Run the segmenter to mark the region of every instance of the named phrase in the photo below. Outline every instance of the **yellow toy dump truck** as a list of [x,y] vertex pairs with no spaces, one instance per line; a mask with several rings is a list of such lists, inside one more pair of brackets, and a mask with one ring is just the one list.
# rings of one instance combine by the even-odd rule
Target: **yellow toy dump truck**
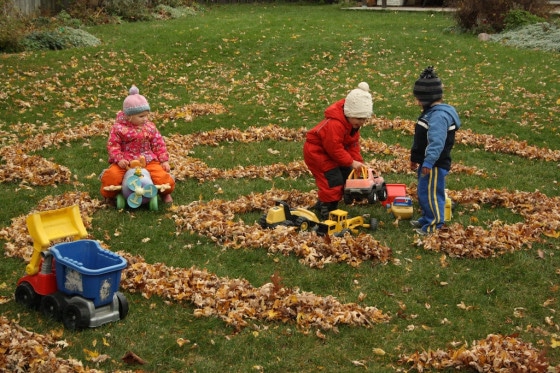
[[372,218],[369,223],[366,223],[366,218],[362,216],[348,218],[348,212],[340,209],[331,211],[327,220],[321,222],[313,212],[307,209],[301,208],[292,208],[284,201],[276,201],[276,205],[268,210],[267,214],[263,214],[259,220],[259,225],[263,228],[273,228],[277,226],[294,226],[300,231],[312,230],[316,231],[318,235],[342,235],[347,232],[357,233],[359,227],[368,228],[372,230],[376,229],[378,224],[376,219]]
[[[121,277],[121,271],[127,264],[124,258],[101,247],[98,241],[84,239],[87,235],[78,207],[78,205],[58,209],[33,213],[27,217],[27,226],[33,241],[34,251],[30,262],[26,268],[26,275],[18,280],[15,292],[15,300],[26,307],[39,310],[44,316],[62,322],[68,330],[77,330],[98,326],[125,318],[128,313],[128,302],[123,294],[118,291]],[[73,241],[54,243],[65,238]]]

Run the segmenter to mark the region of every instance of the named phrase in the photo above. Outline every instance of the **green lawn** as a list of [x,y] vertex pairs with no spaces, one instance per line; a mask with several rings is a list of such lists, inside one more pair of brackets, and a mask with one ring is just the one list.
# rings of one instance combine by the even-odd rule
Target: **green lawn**
[[[511,48],[453,32],[454,21],[449,14],[347,11],[335,6],[283,5],[214,5],[192,17],[162,22],[128,23],[87,28],[104,43],[97,48],[0,56],[1,203],[0,228],[6,255],[0,262],[0,296],[3,316],[26,329],[44,335],[55,335],[69,344],[55,356],[76,359],[89,368],[108,372],[136,369],[147,372],[349,372],[358,371],[393,372],[411,367],[399,364],[400,356],[424,351],[469,348],[491,334],[515,336],[546,356],[551,367],[560,364],[557,316],[560,265],[558,240],[537,232],[553,235],[560,230],[558,173],[560,162],[560,71],[559,54]],[[448,187],[456,203],[450,235],[420,243],[406,220],[399,223],[380,205],[343,206],[353,215],[368,213],[381,223],[370,239],[391,251],[389,260],[344,260],[313,267],[301,255],[303,245],[320,245],[320,239],[305,241],[307,236],[262,234],[260,247],[247,237],[260,230],[254,225],[275,193],[288,195],[294,201],[309,201],[315,189],[312,177],[301,168],[302,150],[301,130],[318,124],[326,107],[365,80],[374,94],[374,120],[363,129],[362,138],[376,143],[363,151],[366,162],[379,169],[388,183],[403,183],[414,191],[415,176],[397,163],[412,143],[412,122],[419,113],[412,96],[412,86],[423,68],[433,64],[444,83],[445,101],[456,106],[464,125],[452,156],[457,167],[448,177]],[[126,319],[75,333],[12,301],[16,283],[23,274],[31,242],[10,230],[18,219],[47,204],[45,198],[67,199],[68,193],[83,193],[76,203],[94,202],[87,232],[112,250],[146,261],[144,276],[154,284],[173,275],[206,270],[216,282],[216,289],[208,284],[207,295],[238,278],[248,293],[276,280],[282,291],[318,297],[296,316],[277,319],[257,314],[243,318],[247,325],[228,321],[227,311],[201,317],[197,301],[212,302],[213,296],[197,299],[164,292],[167,288],[131,286],[123,290],[131,309]],[[96,206],[100,198],[98,175],[106,165],[106,132],[131,85],[135,83],[150,102],[156,124],[169,142],[177,185],[174,207],[117,211]],[[326,312],[324,302],[337,302],[348,309],[375,307],[388,317],[388,322],[315,324],[301,319]],[[141,366],[128,365],[120,359],[130,350],[147,362]],[[98,364],[90,359],[98,354],[108,358]],[[2,332],[1,344],[4,349],[10,334]],[[245,244],[232,245],[240,237],[247,238]],[[487,255],[475,257],[477,250],[486,250]],[[265,297],[253,303],[265,307]],[[460,239],[452,232],[468,232]]]

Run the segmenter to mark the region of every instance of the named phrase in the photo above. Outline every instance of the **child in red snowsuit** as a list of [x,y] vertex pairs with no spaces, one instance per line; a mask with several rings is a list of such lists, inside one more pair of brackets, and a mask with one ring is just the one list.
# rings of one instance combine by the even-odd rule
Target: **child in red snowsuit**
[[364,166],[359,143],[360,135],[359,128],[371,117],[373,110],[373,103],[368,84],[362,81],[358,87],[350,92],[347,97],[334,103],[325,110],[325,118],[316,126],[307,132],[303,150],[304,160],[314,177],[318,190],[318,201],[315,207],[321,219],[326,219],[330,211],[336,209],[343,195],[344,184],[352,169],[360,170]]

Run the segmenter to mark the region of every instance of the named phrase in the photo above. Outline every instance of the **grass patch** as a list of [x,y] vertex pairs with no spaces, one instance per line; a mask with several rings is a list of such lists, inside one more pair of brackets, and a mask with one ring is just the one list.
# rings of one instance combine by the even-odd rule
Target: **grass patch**
[[[365,79],[373,89],[377,118],[415,120],[419,113],[412,100],[412,85],[423,67],[434,64],[445,85],[445,99],[456,106],[467,131],[523,141],[540,149],[560,150],[557,123],[560,88],[554,53],[513,49],[496,43],[482,44],[474,37],[445,32],[454,22],[446,14],[341,11],[337,6],[269,5],[219,5],[188,19],[88,27],[88,31],[104,42],[100,47],[4,56],[0,63],[0,79],[7,83],[0,96],[3,167],[17,149],[7,147],[17,141],[31,143],[42,134],[77,131],[83,126],[113,120],[131,84],[136,84],[159,115],[192,103],[222,104],[226,113],[197,115],[189,122],[177,117],[157,124],[165,136],[196,134],[222,128],[245,130],[273,125],[288,129],[310,128],[321,120],[325,107]],[[560,353],[549,346],[557,330],[554,320],[560,268],[557,239],[547,238],[519,251],[487,259],[457,259],[422,248],[407,221],[396,222],[381,204],[344,206],[353,215],[369,214],[381,223],[372,236],[393,250],[388,264],[366,261],[355,267],[345,263],[327,264],[322,270],[304,265],[297,256],[268,253],[267,247],[227,249],[210,238],[187,230],[177,235],[173,208],[126,210],[101,209],[94,214],[90,234],[113,249],[143,256],[149,264],[160,263],[177,268],[198,267],[221,277],[246,279],[254,288],[264,285],[276,272],[285,286],[363,306],[375,306],[392,316],[390,322],[366,328],[340,325],[338,331],[300,330],[294,321],[249,320],[249,327],[237,331],[216,317],[194,317],[194,304],[127,292],[131,312],[126,319],[79,333],[62,332],[69,345],[59,356],[78,359],[90,367],[108,371],[131,368],[119,359],[130,349],[147,361],[144,371],[218,371],[355,372],[358,368],[352,361],[362,361],[370,371],[395,372],[400,354],[431,349],[447,349],[455,342],[480,340],[492,333],[514,334],[545,351],[553,366],[560,363]],[[40,186],[18,181],[0,183],[0,229],[34,209],[42,198],[70,191],[87,192],[100,199],[98,174],[106,167],[105,136],[94,136],[57,146],[40,147],[31,153],[71,169],[72,179],[68,184]],[[447,187],[454,191],[491,188],[528,192],[540,191],[550,197],[558,196],[558,161],[536,159],[461,143],[452,151],[455,163],[483,170],[482,174],[459,172],[449,174]],[[316,189],[310,174],[294,178],[286,176],[201,180],[191,176],[178,180],[174,196],[176,206],[219,199],[227,202],[275,188],[305,192]],[[226,171],[239,167],[263,166],[302,160],[302,142],[266,140],[255,142],[223,141],[214,146],[185,144],[206,166]],[[457,204],[452,223],[485,227],[498,220],[512,225],[525,219],[508,208],[487,205]],[[3,305],[3,315],[36,333],[46,334],[63,328],[10,301]],[[21,258],[4,258],[0,262],[0,296],[10,299],[26,264]],[[405,131],[377,129],[373,126],[364,128],[362,137],[408,148],[413,138]],[[415,175],[401,170],[382,174],[389,183],[415,184]],[[98,365],[90,362],[84,349],[111,355],[111,359]],[[264,211],[237,214],[233,220],[253,224]],[[367,161],[395,159],[393,155],[375,151],[364,155]],[[382,348],[387,355],[374,355],[373,348]],[[189,341],[180,347],[179,337]]]

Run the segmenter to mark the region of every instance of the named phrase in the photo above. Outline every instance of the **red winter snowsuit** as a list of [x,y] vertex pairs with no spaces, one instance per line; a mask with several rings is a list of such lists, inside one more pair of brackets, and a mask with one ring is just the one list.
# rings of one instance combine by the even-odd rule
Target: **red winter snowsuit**
[[328,107],[325,111],[325,118],[316,126],[307,132],[306,139],[303,149],[304,161],[313,175],[318,189],[318,199],[324,203],[340,201],[343,195],[344,184],[351,170],[353,160],[363,162],[359,143],[360,135],[359,130],[353,129],[344,114],[344,108],[345,98]]

